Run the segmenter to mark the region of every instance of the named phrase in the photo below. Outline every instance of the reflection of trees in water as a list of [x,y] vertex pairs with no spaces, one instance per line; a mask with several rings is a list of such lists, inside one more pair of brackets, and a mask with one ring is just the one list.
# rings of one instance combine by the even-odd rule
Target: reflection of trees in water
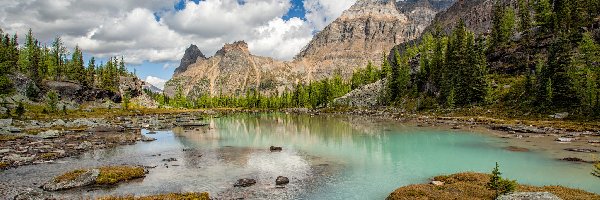
[[250,146],[258,148],[267,148],[272,145],[276,146],[295,147],[309,151],[326,152],[343,154],[350,151],[356,154],[368,154],[364,156],[380,156],[387,151],[387,141],[388,135],[383,131],[381,125],[371,120],[365,119],[346,117],[322,116],[275,114],[242,114],[237,116],[217,119],[215,119],[216,132],[223,140],[220,141],[223,146],[229,145],[234,146]]

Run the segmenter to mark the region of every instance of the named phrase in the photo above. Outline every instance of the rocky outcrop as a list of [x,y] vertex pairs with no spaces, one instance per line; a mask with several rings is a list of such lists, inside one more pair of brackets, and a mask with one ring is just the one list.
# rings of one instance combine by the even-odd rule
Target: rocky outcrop
[[343,106],[360,107],[373,107],[379,105],[379,100],[384,88],[386,83],[385,79],[383,79],[371,84],[369,84],[354,90],[347,94],[334,100],[334,104]]

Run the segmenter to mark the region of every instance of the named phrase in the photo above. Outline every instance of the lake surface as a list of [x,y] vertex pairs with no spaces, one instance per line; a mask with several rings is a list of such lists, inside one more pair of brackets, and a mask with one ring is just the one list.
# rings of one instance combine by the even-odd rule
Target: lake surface
[[[155,142],[145,143],[88,153],[78,158],[65,159],[59,163],[23,167],[6,171],[0,177],[9,181],[30,182],[34,183],[72,169],[110,164],[136,164],[154,167],[145,179],[122,184],[117,188],[59,192],[65,197],[95,197],[109,194],[116,195],[128,194],[145,195],[169,192],[198,192],[205,191],[222,198],[245,197],[271,199],[383,199],[396,188],[411,184],[424,183],[434,176],[466,171],[489,172],[498,161],[505,176],[521,183],[536,185],[561,185],[600,193],[600,179],[591,176],[591,165],[558,161],[543,152],[513,152],[503,149],[508,145],[503,139],[485,134],[417,127],[359,117],[311,116],[303,115],[270,114],[252,115],[248,114],[209,119],[210,126],[194,130],[177,129],[148,135],[159,139]],[[239,178],[256,178],[258,184],[249,188],[232,188],[233,183]],[[275,188],[274,180],[279,175],[289,177],[291,182],[285,189]],[[267,149],[272,145],[284,147],[282,152],[272,153]],[[165,158],[177,158],[176,162],[164,162]]]

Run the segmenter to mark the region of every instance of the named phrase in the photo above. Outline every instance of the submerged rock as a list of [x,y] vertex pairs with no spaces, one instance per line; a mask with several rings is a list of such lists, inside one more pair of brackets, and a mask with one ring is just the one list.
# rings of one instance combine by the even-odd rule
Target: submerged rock
[[283,176],[278,176],[276,179],[276,185],[285,185],[289,183],[290,182],[288,178]]
[[100,169],[92,169],[84,172],[78,175],[72,179],[68,179],[62,180],[58,179],[54,179],[46,183],[41,188],[47,191],[55,191],[69,189],[73,188],[86,186],[94,184],[100,173]]
[[151,137],[149,137],[145,135],[142,135],[141,139],[139,139],[143,142],[150,142],[155,141],[158,139]]
[[239,179],[234,185],[234,187],[249,187],[255,184],[256,184],[256,180],[255,179],[251,179],[246,178],[242,179]]
[[516,193],[508,194],[499,196],[496,200],[562,200],[559,197],[549,192],[518,192]]
[[279,147],[271,146],[270,149],[271,152],[278,152],[282,151],[282,147]]
[[567,148],[564,150],[569,151],[575,152],[588,153],[593,153],[597,152],[596,150],[592,149],[576,148]]
[[166,162],[174,162],[178,160],[175,158],[167,158],[169,159],[164,159],[161,161]]
[[25,191],[19,194],[14,197],[14,200],[43,200],[56,199],[50,193],[37,189],[28,188],[27,191]]

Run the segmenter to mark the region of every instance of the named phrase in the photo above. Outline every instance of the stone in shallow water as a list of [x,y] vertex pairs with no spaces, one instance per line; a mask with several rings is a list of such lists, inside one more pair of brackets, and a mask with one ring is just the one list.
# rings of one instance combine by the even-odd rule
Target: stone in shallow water
[[553,194],[548,192],[518,192],[516,193],[515,193],[504,195],[498,197],[497,200],[560,200],[562,199]]
[[256,180],[255,179],[251,179],[246,178],[242,179],[239,179],[234,185],[234,187],[249,187],[255,184],[256,184]]
[[282,151],[282,147],[279,147],[271,146],[270,149],[271,152],[278,152]]
[[588,153],[592,153],[597,152],[596,150],[592,149],[576,148],[567,148],[564,150],[569,151],[575,152]]
[[290,182],[288,178],[283,176],[278,176],[276,179],[276,185],[285,185],[289,183]]
[[47,191],[55,191],[69,189],[73,188],[86,186],[94,184],[100,173],[100,169],[91,169],[81,174],[74,179],[72,180],[68,180],[57,182],[53,179],[49,181],[42,186],[42,190],[43,189]]

